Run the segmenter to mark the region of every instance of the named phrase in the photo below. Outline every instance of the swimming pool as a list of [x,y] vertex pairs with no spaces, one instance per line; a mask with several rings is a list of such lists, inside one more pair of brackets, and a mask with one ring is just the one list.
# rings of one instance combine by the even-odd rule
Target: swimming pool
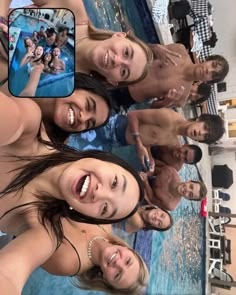
[[[144,258],[150,270],[150,280],[149,287],[147,291],[147,295],[197,295],[204,294],[205,266],[204,260],[205,254],[205,242],[204,238],[205,220],[200,217],[200,206],[199,202],[182,200],[179,206],[173,213],[174,225],[172,229],[166,233],[164,232],[140,232],[134,236],[130,243],[134,243],[134,247]],[[36,295],[48,295],[55,294],[55,290],[58,295],[66,295],[87,294],[91,295],[102,294],[98,292],[78,290],[68,286],[70,279],[47,275],[42,269],[37,269],[28,282],[24,290],[23,295],[35,294]],[[122,29],[124,24],[120,24],[118,19],[116,20],[117,7],[113,7],[115,1],[96,1],[84,0],[89,13],[90,17],[98,27],[104,27],[118,31]],[[136,21],[141,26],[140,15],[144,15],[148,16],[149,12],[145,10],[145,1],[121,0],[123,8],[129,10],[129,17],[130,23]],[[137,168],[138,164],[137,157],[135,157],[134,147],[114,149],[112,150]],[[80,148],[90,148],[95,146],[99,149],[103,149],[100,141],[93,142],[96,135],[93,130],[86,138],[82,137],[78,142]],[[185,165],[180,172],[181,177],[184,181],[190,179],[198,179],[198,173],[196,167],[192,165]],[[43,285],[38,283],[38,281],[44,281]],[[142,32],[146,32],[146,28],[143,27]],[[148,40],[152,39],[152,36],[147,36]],[[136,19],[131,19],[134,14]],[[107,145],[105,149],[111,149]],[[137,14],[139,14],[138,22],[137,19]]]
[[[36,19],[30,16],[19,14],[14,21],[10,24],[10,33],[12,28],[17,27],[21,29],[21,32],[18,40],[16,49],[13,57],[11,63],[9,70],[9,88],[12,94],[16,96],[23,90],[28,81],[29,77],[27,65],[20,67],[20,63],[26,52],[24,44],[24,37],[31,37],[34,30],[39,31],[41,24],[46,28],[48,27],[47,23],[41,20]],[[61,49],[61,54],[60,58],[63,59],[66,65],[66,69],[65,72],[55,75],[46,73],[42,73],[40,79],[36,93],[36,96],[45,97],[52,97],[56,96],[63,97],[67,96],[71,94],[74,88],[74,48],[68,42],[65,47]],[[45,48],[43,43],[38,43]]]

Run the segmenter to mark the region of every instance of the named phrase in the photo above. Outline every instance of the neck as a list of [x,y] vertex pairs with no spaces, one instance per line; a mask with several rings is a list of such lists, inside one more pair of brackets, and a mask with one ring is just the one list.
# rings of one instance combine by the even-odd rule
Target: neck
[[197,65],[192,63],[190,64],[184,68],[185,80],[190,81],[198,80],[195,74],[196,67],[199,65]]
[[38,105],[40,108],[42,112],[42,116],[43,120],[47,122],[48,121],[52,122],[53,121],[54,113],[55,108],[56,100],[55,98],[43,98],[37,99],[39,98],[34,98],[34,100]]
[[177,125],[176,130],[176,135],[186,136],[187,134],[187,130],[188,126],[192,123],[188,121],[183,121]]
[[87,252],[88,250],[88,256],[91,262],[95,265],[99,265],[99,263],[101,256],[101,250],[103,249],[104,245],[104,244],[107,240],[102,236],[94,236],[88,243],[88,247]]

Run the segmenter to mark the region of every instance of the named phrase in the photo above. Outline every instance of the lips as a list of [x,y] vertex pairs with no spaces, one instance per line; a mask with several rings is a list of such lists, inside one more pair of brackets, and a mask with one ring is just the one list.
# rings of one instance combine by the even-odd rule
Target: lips
[[106,52],[103,59],[103,63],[105,68],[107,68],[109,63],[109,54],[107,50]]
[[108,259],[108,265],[109,265],[113,262],[116,257],[118,253],[118,251],[114,252]]
[[72,189],[74,193],[80,200],[85,200],[83,199],[87,197],[86,196],[89,190],[91,177],[89,176],[91,175],[85,175],[78,180],[76,180],[72,188]]

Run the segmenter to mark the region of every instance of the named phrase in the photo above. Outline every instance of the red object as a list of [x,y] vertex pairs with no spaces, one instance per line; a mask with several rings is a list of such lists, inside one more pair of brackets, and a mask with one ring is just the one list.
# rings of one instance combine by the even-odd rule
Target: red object
[[201,202],[201,215],[202,217],[206,217],[207,215],[207,198],[205,197]]

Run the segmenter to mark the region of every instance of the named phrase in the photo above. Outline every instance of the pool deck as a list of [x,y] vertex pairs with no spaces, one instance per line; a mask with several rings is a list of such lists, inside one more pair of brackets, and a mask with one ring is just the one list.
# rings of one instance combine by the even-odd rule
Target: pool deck
[[[198,145],[201,147],[203,154],[202,160],[197,165],[198,168],[204,182],[208,189],[207,204],[208,212],[212,210],[212,184],[211,173],[212,161],[211,157],[208,152],[208,145],[199,143],[192,141],[193,143]],[[166,45],[174,42],[170,30],[171,26],[168,22],[160,24],[154,22],[154,23],[158,37],[161,43]],[[210,285],[208,275],[209,263],[208,263],[210,255],[208,244],[209,236],[208,215],[206,218],[206,233],[205,231],[206,239],[206,255],[205,259],[206,263],[205,288],[205,294],[211,294],[211,283]],[[152,8],[156,0],[146,0],[151,13],[152,13]],[[184,115],[182,108],[178,108],[178,111]]]

